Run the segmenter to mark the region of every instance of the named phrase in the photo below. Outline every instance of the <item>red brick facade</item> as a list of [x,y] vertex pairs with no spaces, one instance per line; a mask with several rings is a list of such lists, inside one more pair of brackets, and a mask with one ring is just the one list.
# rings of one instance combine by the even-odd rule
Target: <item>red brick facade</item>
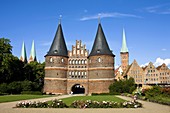
[[108,86],[109,88],[110,84],[114,82],[114,57],[110,55],[108,55],[92,56],[88,58],[88,50],[86,50],[86,46],[82,45],[81,41],[76,41],[76,45],[72,47],[72,51],[68,51],[68,56],[70,57],[54,56],[46,56],[45,76],[44,87],[44,92],[48,93],[59,94],[70,94],[72,91],[73,86],[77,85],[83,87],[85,91],[84,90],[84,94],[99,93],[108,93],[109,91]]

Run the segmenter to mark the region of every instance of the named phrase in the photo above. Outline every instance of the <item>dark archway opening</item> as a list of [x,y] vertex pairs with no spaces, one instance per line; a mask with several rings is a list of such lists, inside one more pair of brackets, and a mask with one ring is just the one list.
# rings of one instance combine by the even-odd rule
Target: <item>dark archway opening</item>
[[71,90],[73,94],[84,94],[85,92],[85,88],[79,84],[75,84],[72,88]]

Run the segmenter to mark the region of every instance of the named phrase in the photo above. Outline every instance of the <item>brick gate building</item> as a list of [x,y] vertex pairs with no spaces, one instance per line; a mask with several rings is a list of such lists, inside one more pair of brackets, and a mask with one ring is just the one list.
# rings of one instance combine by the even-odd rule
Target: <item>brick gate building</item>
[[114,59],[115,55],[112,52],[109,47],[102,28],[101,23],[98,24],[98,27],[94,43],[91,51],[89,55],[88,50],[86,50],[86,46],[82,44],[81,40],[76,40],[76,45],[72,46],[72,50],[68,52],[64,37],[62,29],[61,23],[59,23],[54,39],[50,48],[49,51],[45,57],[45,69],[44,88],[44,92],[47,93],[60,94],[79,93],[89,94],[94,93],[108,93],[109,91],[108,86],[109,88],[110,84],[114,82]]

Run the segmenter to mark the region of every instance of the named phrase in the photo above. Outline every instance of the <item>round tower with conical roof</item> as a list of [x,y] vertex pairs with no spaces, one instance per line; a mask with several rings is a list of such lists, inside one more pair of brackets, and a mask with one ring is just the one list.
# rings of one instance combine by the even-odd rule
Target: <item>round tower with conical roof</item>
[[45,93],[62,94],[66,94],[67,92],[67,71],[68,57],[68,53],[64,37],[62,29],[61,22],[59,22],[56,34],[55,35],[54,39],[50,48],[49,51],[45,57],[45,70],[44,87],[44,91]]
[[114,59],[115,55],[112,52],[109,47],[106,39],[100,22],[99,21],[97,32],[93,46],[91,51],[88,57],[89,61],[88,65],[89,69],[88,78],[89,76],[89,94],[94,93],[108,93],[109,91],[109,89],[108,89],[111,83],[112,84],[114,81]]

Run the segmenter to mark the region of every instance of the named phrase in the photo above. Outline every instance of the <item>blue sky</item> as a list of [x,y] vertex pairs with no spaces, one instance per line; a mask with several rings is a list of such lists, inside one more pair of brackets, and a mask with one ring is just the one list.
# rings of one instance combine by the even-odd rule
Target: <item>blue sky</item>
[[102,26],[106,37],[109,44],[110,48],[116,56],[116,66],[120,64],[120,52],[122,41],[122,31],[123,27],[125,28],[128,50],[129,48],[130,60],[131,64],[135,58],[140,65],[145,64],[151,61],[157,65],[161,64],[163,62],[167,63],[170,67],[170,0],[0,0],[1,9],[0,12],[0,37],[10,38],[13,49],[13,55],[20,57],[21,53],[22,42],[24,41],[26,46],[27,54],[27,58],[30,55],[32,39],[35,43],[38,61],[44,61],[44,56],[48,52],[56,31],[58,24],[59,16],[62,15],[62,26],[64,34],[68,49],[70,50],[71,46],[75,44],[75,40],[82,40],[83,43],[87,45],[87,49],[91,50],[94,39],[96,34],[98,23],[98,15],[100,14]]

